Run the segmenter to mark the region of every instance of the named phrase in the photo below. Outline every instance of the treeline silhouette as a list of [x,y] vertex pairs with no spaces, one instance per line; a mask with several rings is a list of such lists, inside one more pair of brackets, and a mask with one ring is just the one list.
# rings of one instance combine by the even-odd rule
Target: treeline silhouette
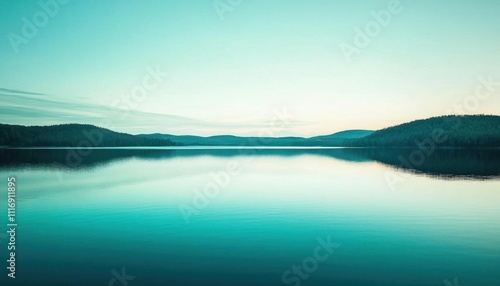
[[91,125],[73,124],[69,124],[46,126],[25,126],[0,124],[0,146],[19,147],[123,147],[146,146],[169,146],[176,145],[172,141],[165,139],[146,138],[139,136],[116,132],[103,128]]
[[44,126],[25,126],[0,124],[0,146],[21,147],[125,147],[146,146],[204,145],[223,146],[317,146],[372,147],[384,148],[399,147],[430,149],[441,147],[472,148],[483,148],[500,147],[500,116],[486,115],[466,115],[462,116],[450,115],[414,121],[376,131],[363,131],[368,135],[357,139],[358,133],[348,138],[341,132],[326,136],[319,136],[310,138],[294,137],[271,138],[257,137],[216,136],[206,138],[195,136],[177,136],[160,134],[140,135],[132,135],[113,131],[91,125],[71,124]]
[[462,116],[452,115],[419,120],[376,131],[370,135],[351,142],[349,145],[355,147],[410,147],[428,149],[439,147],[476,148],[500,147],[500,116],[486,115],[466,115]]

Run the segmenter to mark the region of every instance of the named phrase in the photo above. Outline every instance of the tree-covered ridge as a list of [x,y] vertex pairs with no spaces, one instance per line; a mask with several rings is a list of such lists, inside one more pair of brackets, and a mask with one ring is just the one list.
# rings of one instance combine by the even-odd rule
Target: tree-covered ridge
[[153,134],[145,134],[140,136],[150,138],[167,139],[180,145],[197,146],[272,146],[277,147],[282,146],[291,146],[304,147],[317,146],[340,147],[345,146],[354,140],[371,134],[374,131],[368,130],[347,130],[328,135],[318,136],[308,138],[300,137],[245,137],[229,135],[221,135],[206,137],[187,135]]
[[454,116],[450,115],[414,121],[372,132],[368,130],[348,130],[325,136],[318,136],[309,138],[297,137],[253,137],[219,136],[206,137],[192,136],[177,136],[164,134],[134,135],[116,132],[91,125],[71,124],[47,126],[25,126],[0,124],[0,146],[23,147],[111,147],[156,146],[188,145],[193,146],[199,145],[216,146],[326,146],[369,147],[409,147],[413,148],[458,147],[464,148],[487,147],[500,147],[500,116],[480,115]]
[[25,126],[0,124],[0,146],[21,147],[118,147],[141,146],[170,146],[175,144],[168,140],[164,139],[155,139],[136,136],[124,133],[120,133],[91,125],[73,124],[69,124],[46,126]]
[[463,148],[486,147],[500,147],[500,116],[488,115],[465,115],[461,116],[449,115],[414,121],[376,131],[370,135],[355,141],[349,145],[359,147],[419,147],[423,148],[444,147],[459,147]]

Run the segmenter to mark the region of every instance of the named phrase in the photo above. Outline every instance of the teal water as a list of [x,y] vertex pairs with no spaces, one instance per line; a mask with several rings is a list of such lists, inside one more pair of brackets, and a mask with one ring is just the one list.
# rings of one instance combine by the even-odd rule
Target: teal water
[[[0,154],[0,179],[5,182],[0,200],[0,213],[5,214],[0,227],[5,234],[7,219],[7,178],[15,175],[17,183],[16,279],[7,278],[7,239],[0,236],[1,285],[348,285],[500,285],[500,188],[497,154],[466,154],[438,155],[439,161],[450,160],[454,168],[440,167],[426,173],[427,167],[410,170],[391,165],[387,154],[378,156],[334,150],[270,150],[239,152],[228,150],[176,150],[94,151],[81,162],[70,167],[64,164],[69,150],[3,150]],[[457,171],[457,163],[450,157],[463,159],[465,172]],[[127,280],[116,279],[123,270],[129,276]],[[319,241],[332,243],[329,248]],[[472,163],[480,167],[468,168]]]

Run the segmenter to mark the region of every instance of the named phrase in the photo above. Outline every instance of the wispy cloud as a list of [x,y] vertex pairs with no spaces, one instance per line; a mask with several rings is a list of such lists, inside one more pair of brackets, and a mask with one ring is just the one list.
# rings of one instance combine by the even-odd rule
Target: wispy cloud
[[31,95],[45,95],[47,94],[41,93],[29,92],[20,90],[10,89],[0,88],[0,92],[5,92],[18,94]]
[[[117,131],[132,133],[159,133],[210,135],[228,133],[243,134],[251,134],[269,125],[269,120],[222,121],[212,122],[175,115],[154,113],[137,110],[125,111],[111,106],[107,106],[85,102],[68,97],[49,95],[42,93],[0,88],[0,96],[2,100],[0,123],[27,125],[46,125],[72,123],[91,124],[102,126],[105,121],[106,126]],[[309,123],[291,119],[289,121],[290,125],[301,126]]]

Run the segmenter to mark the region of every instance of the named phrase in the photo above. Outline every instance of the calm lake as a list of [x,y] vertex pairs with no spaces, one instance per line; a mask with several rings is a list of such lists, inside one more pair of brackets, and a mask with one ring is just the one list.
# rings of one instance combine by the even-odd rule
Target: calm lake
[[0,234],[1,285],[113,285],[117,286],[162,285],[366,285],[374,286],[411,285],[482,286],[500,284],[500,150],[438,150],[431,152],[409,150],[331,149],[160,149],[37,150],[0,150],[0,177],[3,182],[0,211],[3,216],[0,228],[5,235],[7,230],[7,177],[16,177],[16,279],[7,278],[8,237]]

